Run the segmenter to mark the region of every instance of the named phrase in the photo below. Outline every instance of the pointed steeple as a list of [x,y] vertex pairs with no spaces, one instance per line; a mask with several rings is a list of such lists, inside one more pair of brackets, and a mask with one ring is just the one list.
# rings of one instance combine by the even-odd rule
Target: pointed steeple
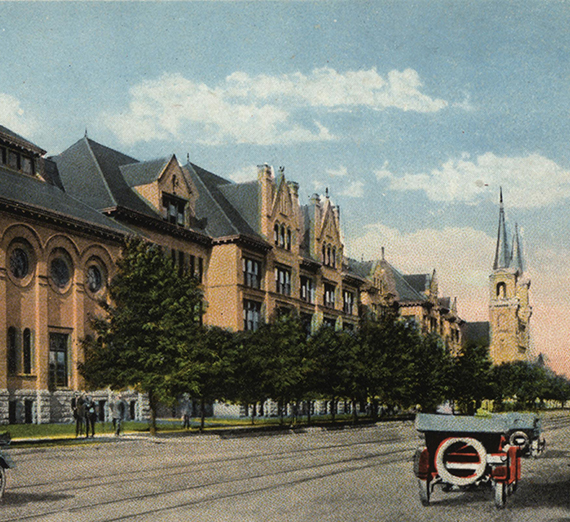
[[520,273],[522,273],[524,268],[523,265],[523,259],[522,250],[520,242],[520,238],[518,230],[518,224],[515,224],[515,232],[513,237],[513,241],[511,257],[510,266],[515,269]]
[[500,210],[498,230],[497,243],[493,269],[495,270],[503,268],[508,268],[510,263],[510,257],[511,253],[509,250],[504,211],[503,202],[502,187],[500,190]]

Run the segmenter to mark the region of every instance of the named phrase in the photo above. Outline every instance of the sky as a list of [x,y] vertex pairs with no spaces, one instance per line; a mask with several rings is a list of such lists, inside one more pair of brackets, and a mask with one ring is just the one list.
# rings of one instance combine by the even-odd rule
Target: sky
[[493,263],[499,214],[499,191],[502,186],[508,228],[512,234],[516,222],[522,237],[526,277],[531,280],[533,354],[543,353],[554,371],[570,376],[570,154],[570,3],[561,1],[290,1],[164,2],[0,2],[0,122],[55,155],[87,134],[92,139],[143,161],[173,154],[236,182],[255,179],[259,163],[285,167],[286,178],[299,182],[301,202],[328,189],[332,201],[340,207],[346,254],[358,259],[378,259],[383,246],[387,260],[404,273],[437,273],[441,295],[457,297],[459,314],[467,321],[488,321],[489,279]]

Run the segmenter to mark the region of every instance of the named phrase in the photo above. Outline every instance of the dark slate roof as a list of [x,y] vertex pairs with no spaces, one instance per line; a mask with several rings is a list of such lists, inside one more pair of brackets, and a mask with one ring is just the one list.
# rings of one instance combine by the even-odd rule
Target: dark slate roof
[[64,188],[60,178],[58,169],[56,163],[50,159],[44,159],[44,171],[43,176],[46,182],[56,186],[62,190],[64,190]]
[[126,234],[131,231],[67,194],[55,185],[46,182],[29,176],[16,173],[0,167],[0,201],[5,204],[36,211],[41,214],[72,222],[98,228],[112,234]]
[[0,126],[0,137],[13,144],[17,146],[22,148],[27,149],[41,156],[42,156],[47,152],[28,140],[11,130],[1,125]]
[[244,234],[262,239],[256,231],[246,220],[232,202],[241,207],[246,203],[244,197],[248,192],[249,188],[241,189],[233,189],[234,183],[189,162],[186,166],[198,191],[199,196],[196,203],[196,215],[200,218],[207,218],[206,232],[215,238]]
[[482,321],[480,322],[467,322],[463,324],[462,331],[463,343],[471,343],[481,345],[490,345],[490,323],[487,321]]
[[429,290],[431,278],[430,274],[412,274],[408,275],[402,275],[408,284],[418,292],[423,293]]
[[98,143],[88,138],[84,137],[59,155],[53,158],[57,165],[65,190],[95,209],[100,210],[123,208],[158,219],[160,215],[148,205],[129,187],[121,172],[120,167],[139,162],[135,159]]
[[260,225],[261,207],[260,200],[261,192],[259,183],[256,181],[255,182],[224,184],[219,186],[220,191],[245,220],[253,231],[260,232],[261,224]]
[[347,258],[346,263],[348,270],[358,276],[370,279],[379,263],[386,272],[389,290],[395,293],[397,300],[401,303],[422,302],[426,301],[426,297],[410,285],[407,280],[407,277],[400,272],[385,260],[359,261],[353,259]]
[[172,158],[172,156],[169,157],[119,166],[120,170],[128,186],[133,187],[152,183],[158,179]]

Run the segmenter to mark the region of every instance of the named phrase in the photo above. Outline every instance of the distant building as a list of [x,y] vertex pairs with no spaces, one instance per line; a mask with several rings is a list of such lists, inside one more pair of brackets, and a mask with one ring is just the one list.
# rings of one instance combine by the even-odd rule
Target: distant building
[[490,341],[490,354],[492,361],[496,364],[520,360],[530,360],[530,346],[529,325],[532,312],[529,299],[530,280],[524,271],[523,257],[517,224],[510,245],[508,239],[503,203],[502,191],[500,197],[500,210],[497,243],[492,273],[489,278],[489,286],[490,298],[489,307],[491,336]]

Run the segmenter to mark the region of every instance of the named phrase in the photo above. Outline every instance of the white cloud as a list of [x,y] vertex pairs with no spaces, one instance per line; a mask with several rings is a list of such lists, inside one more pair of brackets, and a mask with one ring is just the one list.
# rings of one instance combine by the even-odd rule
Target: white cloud
[[252,76],[242,72],[236,72],[227,78],[229,94],[238,97],[252,96],[257,99],[273,100],[284,99],[305,105],[332,108],[346,108],[356,106],[367,106],[375,109],[396,108],[406,111],[429,112],[436,112],[448,106],[446,101],[432,98],[419,91],[423,85],[417,72],[411,68],[403,71],[391,70],[385,78],[378,74],[376,69],[340,72],[327,67],[313,70],[309,75],[295,73],[276,77],[264,75]]
[[19,101],[14,97],[4,93],[0,93],[0,123],[11,130],[26,137],[32,133],[36,126],[35,122],[31,118],[27,117]]
[[397,176],[385,170],[376,171],[377,178],[388,180],[390,189],[404,191],[416,190],[425,192],[431,201],[476,203],[484,199],[496,200],[498,186],[502,186],[509,200],[509,206],[523,208],[541,207],[564,200],[570,196],[570,172],[549,159],[534,153],[524,157],[501,157],[491,153],[485,153],[472,161],[468,155],[464,155],[459,159],[451,159],[438,168],[429,173],[409,174]]
[[364,182],[356,180],[352,182],[338,193],[342,196],[357,198],[361,198],[364,197]]
[[237,183],[248,182],[257,180],[258,168],[254,165],[250,165],[252,166],[247,166],[240,169],[234,172],[229,175],[229,179]]
[[320,68],[307,75],[299,73],[277,76],[260,75],[251,76],[243,72],[235,72],[218,85],[210,86],[192,81],[179,74],[166,74],[154,80],[146,80],[130,89],[130,105],[120,114],[103,113],[102,120],[125,144],[162,139],[187,137],[206,144],[239,143],[266,145],[335,140],[335,136],[318,120],[309,125],[295,122],[296,115],[308,107],[325,108],[329,112],[361,106],[380,111],[390,107],[406,111],[435,112],[449,106],[446,101],[429,97],[421,92],[422,83],[417,72],[411,69],[389,72],[385,78],[374,69],[340,73],[331,68]]
[[348,171],[346,167],[345,166],[341,166],[337,169],[328,169],[327,168],[326,173],[333,177],[344,177],[348,176]]
[[387,261],[405,274],[420,273],[430,273],[435,269],[437,274],[441,296],[458,297],[458,309],[463,318],[470,320],[488,320],[488,278],[491,268],[495,245],[495,240],[483,232],[470,228],[449,227],[441,230],[426,229],[407,234],[379,223],[366,226],[361,236],[347,240],[347,249],[350,255],[357,259],[379,259],[381,255],[381,248],[385,246],[385,256]]

